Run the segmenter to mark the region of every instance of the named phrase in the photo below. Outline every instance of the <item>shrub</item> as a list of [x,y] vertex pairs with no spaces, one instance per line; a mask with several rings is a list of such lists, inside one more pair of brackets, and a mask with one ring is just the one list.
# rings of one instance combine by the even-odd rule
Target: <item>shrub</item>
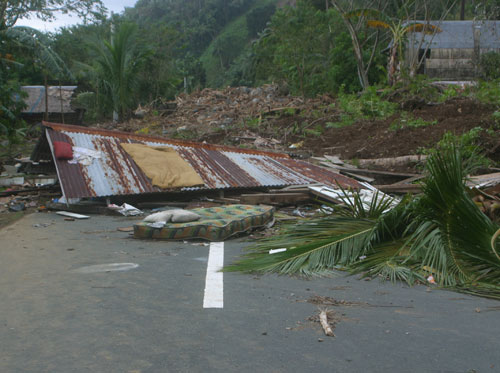
[[491,80],[500,79],[500,53],[491,51],[481,55],[479,66],[481,71],[481,76],[486,80]]
[[355,94],[346,94],[341,88],[337,101],[338,108],[343,112],[340,115],[340,121],[336,122],[327,122],[327,128],[338,128],[350,125],[359,120],[364,119],[384,119],[392,115],[396,112],[397,104],[385,100],[378,96],[375,87],[369,87],[359,96]]
[[394,121],[390,126],[389,129],[394,131],[406,128],[417,128],[431,126],[437,124],[437,120],[431,121],[426,121],[421,118],[415,118],[412,114],[407,112],[403,112],[399,118]]

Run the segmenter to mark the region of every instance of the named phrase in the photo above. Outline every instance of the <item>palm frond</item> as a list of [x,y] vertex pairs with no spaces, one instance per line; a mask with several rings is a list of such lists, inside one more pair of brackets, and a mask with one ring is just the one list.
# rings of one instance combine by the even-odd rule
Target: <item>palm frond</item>
[[7,37],[15,42],[21,47],[30,49],[37,57],[43,68],[47,70],[56,77],[59,78],[67,77],[71,79],[75,79],[67,66],[57,53],[52,49],[50,41],[45,34],[33,28],[26,26],[16,26],[6,30],[4,32]]
[[390,27],[391,26],[387,23],[383,21],[377,20],[367,20],[366,25],[367,23],[367,26],[372,28],[389,29]]
[[[370,241],[373,233],[374,221],[343,218],[331,218],[327,220],[331,224],[327,232],[322,228],[322,224],[311,221],[306,225],[307,229],[288,227],[283,230],[279,236],[250,249],[251,251],[245,258],[238,262],[225,268],[226,271],[259,272],[276,272],[280,273],[309,275],[321,273],[332,269],[336,266],[345,266],[357,260],[371,248]],[[268,251],[274,248],[286,248],[286,251],[270,255]]]
[[411,23],[411,24],[405,26],[405,32],[413,32],[417,33],[418,32],[422,32],[425,34],[430,34],[441,33],[442,29],[437,26],[431,25],[432,24],[420,23]]
[[369,8],[359,8],[361,9],[356,9],[346,13],[343,15],[347,18],[361,17],[372,18],[379,18],[383,15],[382,14],[381,12],[375,9]]
[[392,197],[383,193],[378,190],[374,191],[370,190],[362,190],[344,189],[341,185],[337,183],[340,192],[337,193],[338,198],[341,200],[344,206],[335,209],[340,215],[363,219],[375,219],[379,217],[393,206],[397,204],[397,201]]
[[[397,206],[380,214],[376,220],[358,218],[365,215],[366,211],[377,210],[375,201],[367,208],[358,196],[354,198],[345,191],[344,203],[349,207],[351,217],[332,217],[310,220],[297,224],[285,226],[281,234],[264,241],[252,249],[245,258],[225,270],[234,271],[254,271],[309,275],[320,274],[340,266],[354,272],[361,272],[368,276],[377,276],[394,281],[399,280],[408,282],[423,281],[431,274],[441,286],[457,289],[464,292],[500,299],[500,258],[497,239],[500,234],[500,227],[483,214],[470,197],[465,182],[472,163],[464,162],[461,150],[453,145],[433,154],[427,161],[427,176],[423,183],[423,195],[415,198],[406,197]],[[270,255],[269,249],[286,248],[286,252]]]

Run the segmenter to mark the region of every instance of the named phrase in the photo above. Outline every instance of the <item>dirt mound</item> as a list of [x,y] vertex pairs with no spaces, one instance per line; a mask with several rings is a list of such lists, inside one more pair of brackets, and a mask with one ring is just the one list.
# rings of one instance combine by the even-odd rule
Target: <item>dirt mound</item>
[[[441,104],[425,104],[414,106],[412,110],[402,111],[384,120],[361,120],[349,126],[338,128],[330,128],[332,122],[339,122],[341,113],[332,97],[326,96],[310,99],[285,95],[275,85],[266,85],[258,88],[232,87],[221,90],[207,89],[187,95],[178,96],[175,103],[171,102],[159,107],[144,108],[144,118],[131,120],[118,125],[106,124],[101,127],[188,140],[253,148],[290,152],[308,155],[336,154],[343,159],[393,157],[418,153],[423,148],[433,147],[448,130],[457,136],[475,127],[495,130],[495,123],[492,114],[496,109],[470,99],[453,99]],[[404,115],[427,122],[426,126],[394,129],[394,125]],[[491,136],[492,132],[483,131],[481,141],[486,149],[496,150],[498,136]]]
[[220,90],[207,88],[189,95],[183,94],[179,95],[174,102],[169,102],[142,108],[144,119],[133,119],[117,125],[112,123],[102,124],[98,127],[118,129],[129,132],[138,131],[158,135],[165,135],[196,140],[205,136],[209,137],[218,132],[226,132],[235,129],[244,130],[247,125],[251,128],[256,123],[261,121],[263,115],[276,112],[302,111],[321,103],[322,99],[307,99],[286,95],[275,85],[264,85],[258,88],[238,87],[230,87]]

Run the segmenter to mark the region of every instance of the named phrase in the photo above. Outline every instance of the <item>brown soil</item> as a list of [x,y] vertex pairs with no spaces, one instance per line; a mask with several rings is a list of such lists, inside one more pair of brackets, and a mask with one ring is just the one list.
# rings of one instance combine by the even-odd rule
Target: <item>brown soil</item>
[[[454,100],[441,104],[423,107],[412,112],[413,116],[431,122],[437,120],[437,124],[416,128],[407,128],[396,130],[389,129],[391,125],[401,114],[396,114],[386,120],[372,121],[362,121],[348,127],[327,130],[319,139],[308,138],[305,143],[306,147],[311,149],[317,154],[322,152],[328,154],[340,154],[343,159],[362,158],[374,158],[391,157],[416,154],[423,148],[432,147],[449,131],[456,135],[466,132],[475,127],[481,127],[486,129],[495,127],[492,115],[494,110],[490,107],[468,99]],[[484,132],[482,142],[486,149],[493,148],[496,144]]]

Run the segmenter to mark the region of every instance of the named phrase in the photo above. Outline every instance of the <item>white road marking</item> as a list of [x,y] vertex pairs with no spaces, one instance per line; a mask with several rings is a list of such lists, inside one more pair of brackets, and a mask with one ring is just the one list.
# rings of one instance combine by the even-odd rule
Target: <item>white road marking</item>
[[224,242],[212,242],[210,245],[206,277],[206,281],[204,295],[203,308],[223,308],[223,273],[220,271],[224,264]]

